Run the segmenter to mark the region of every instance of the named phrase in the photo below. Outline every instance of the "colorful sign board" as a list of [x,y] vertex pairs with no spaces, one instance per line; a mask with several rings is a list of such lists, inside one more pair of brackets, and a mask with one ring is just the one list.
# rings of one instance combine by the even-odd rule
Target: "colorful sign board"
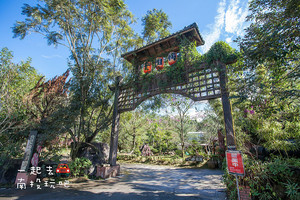
[[239,151],[226,151],[226,157],[228,170],[230,174],[238,175],[240,176],[244,176],[245,172],[244,170],[244,166],[242,157],[242,153]]

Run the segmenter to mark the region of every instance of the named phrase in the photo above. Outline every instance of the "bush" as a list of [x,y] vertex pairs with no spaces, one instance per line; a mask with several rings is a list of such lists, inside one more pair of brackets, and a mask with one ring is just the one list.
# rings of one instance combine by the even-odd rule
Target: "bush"
[[180,150],[175,150],[176,155],[180,156],[181,158],[182,154],[182,151]]
[[83,157],[81,158],[76,158],[73,162],[72,161],[69,165],[70,170],[72,175],[75,176],[75,177],[84,175],[86,171],[90,166],[91,168],[92,162],[88,159]]
[[[274,158],[269,161],[263,162],[247,158],[247,156],[243,156],[244,158],[245,173],[245,177],[239,177],[240,185],[250,186],[250,190],[252,199],[300,199],[299,185],[300,179],[299,174],[295,173],[294,169],[300,170],[297,166],[293,165],[294,163],[298,165],[299,161],[295,162],[291,162],[290,159],[286,159]],[[223,180],[226,185],[229,192],[229,199],[237,199],[237,192],[235,182],[235,176],[230,175],[226,172],[223,177]],[[226,167],[226,164],[222,165]]]
[[134,150],[134,155],[139,156],[141,155],[141,151],[137,148],[135,149]]
[[154,154],[158,154],[159,152],[159,150],[152,146],[149,146],[151,150],[153,153]]

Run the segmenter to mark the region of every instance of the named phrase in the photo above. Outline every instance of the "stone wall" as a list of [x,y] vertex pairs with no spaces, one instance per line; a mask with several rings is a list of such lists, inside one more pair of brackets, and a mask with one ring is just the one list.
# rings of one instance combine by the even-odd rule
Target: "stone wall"
[[104,143],[91,143],[92,146],[86,146],[86,147],[82,149],[80,156],[88,158],[92,163],[92,165],[90,169],[88,170],[88,174],[92,175],[96,175],[97,171],[97,166],[100,166],[108,163],[109,155],[109,148],[108,144]]
[[250,191],[250,187],[248,186],[244,186],[240,187],[239,194],[240,192],[240,199],[243,200],[251,200]]

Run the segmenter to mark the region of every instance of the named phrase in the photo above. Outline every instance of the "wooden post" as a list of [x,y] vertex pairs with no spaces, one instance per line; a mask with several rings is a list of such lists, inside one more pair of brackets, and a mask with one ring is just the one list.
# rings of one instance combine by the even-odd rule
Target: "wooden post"
[[112,124],[111,133],[110,150],[109,159],[109,163],[111,166],[115,166],[116,164],[117,156],[118,140],[119,128],[119,124],[120,114],[118,110],[118,105],[119,101],[118,101],[120,89],[120,83],[122,79],[121,75],[116,78],[115,91],[115,93],[114,106]]
[[236,150],[235,143],[233,124],[233,120],[232,115],[230,102],[229,97],[229,92],[227,91],[226,82],[226,66],[225,64],[218,61],[217,64],[220,70],[220,80],[221,94],[223,109],[224,118],[226,134],[226,139],[227,149],[230,150]]

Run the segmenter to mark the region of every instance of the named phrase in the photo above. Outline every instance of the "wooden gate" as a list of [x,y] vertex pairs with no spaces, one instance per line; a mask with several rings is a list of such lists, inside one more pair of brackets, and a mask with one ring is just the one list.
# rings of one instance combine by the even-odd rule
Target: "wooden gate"
[[115,85],[112,89],[115,91],[115,96],[111,137],[109,161],[111,166],[116,166],[118,139],[120,113],[133,110],[140,104],[147,99],[158,94],[167,93],[180,94],[189,98],[195,101],[209,100],[210,99],[221,98],[223,107],[226,134],[227,148],[232,150],[235,149],[235,145],[233,125],[229,95],[226,86],[226,65],[217,60],[211,65],[203,63],[196,67],[187,65],[185,66],[180,75],[179,80],[174,80],[166,73],[159,73],[153,76],[152,79],[148,80],[146,85],[141,73],[142,69],[141,68],[142,64],[150,58],[157,57],[167,54],[170,52],[179,52],[179,42],[178,38],[186,38],[192,42],[196,42],[197,46],[205,44],[196,25],[195,23],[167,37],[147,45],[141,48],[122,55],[122,57],[130,62],[134,65],[134,74],[136,78],[125,84],[122,83],[122,77],[117,77]]

